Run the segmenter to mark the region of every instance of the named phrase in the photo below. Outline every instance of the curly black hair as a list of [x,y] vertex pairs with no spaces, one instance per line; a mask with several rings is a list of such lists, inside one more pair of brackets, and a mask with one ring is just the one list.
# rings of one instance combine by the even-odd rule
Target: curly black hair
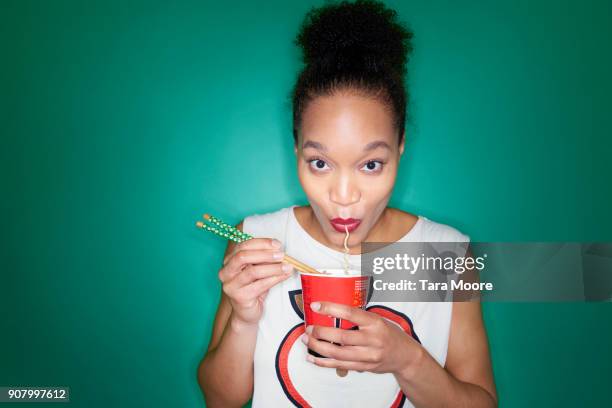
[[320,7],[313,7],[307,14],[293,43],[302,49],[304,66],[291,93],[293,109],[293,134],[296,145],[303,112],[308,103],[317,96],[330,95],[339,90],[350,89],[379,99],[392,109],[398,134],[398,145],[403,140],[408,97],[404,82],[409,54],[412,50],[412,31],[397,21],[397,12],[374,0],[358,0],[353,3],[346,1],[330,3]]

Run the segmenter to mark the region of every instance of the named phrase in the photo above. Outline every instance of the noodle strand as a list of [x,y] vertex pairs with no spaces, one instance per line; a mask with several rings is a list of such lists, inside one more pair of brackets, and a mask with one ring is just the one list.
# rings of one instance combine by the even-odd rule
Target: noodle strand
[[344,244],[344,273],[348,275],[349,261],[348,257],[349,253],[348,243],[349,235],[350,235],[348,229],[347,225],[345,225],[346,237],[345,235]]

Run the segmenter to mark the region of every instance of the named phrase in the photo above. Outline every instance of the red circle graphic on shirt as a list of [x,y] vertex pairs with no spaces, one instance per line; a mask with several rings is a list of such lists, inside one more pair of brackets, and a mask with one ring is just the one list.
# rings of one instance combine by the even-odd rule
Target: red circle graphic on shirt
[[[304,323],[300,323],[289,330],[281,342],[277,351],[275,365],[277,376],[284,392],[289,400],[298,408],[311,408],[311,406],[299,393],[295,387],[289,375],[288,364],[289,352],[295,343],[305,331]],[[385,306],[379,305],[374,305],[366,308],[366,310],[378,314],[383,317],[398,324],[404,331],[420,343],[420,340],[414,331],[412,322],[405,314]],[[402,406],[406,398],[405,394],[400,390],[390,408],[398,408]]]

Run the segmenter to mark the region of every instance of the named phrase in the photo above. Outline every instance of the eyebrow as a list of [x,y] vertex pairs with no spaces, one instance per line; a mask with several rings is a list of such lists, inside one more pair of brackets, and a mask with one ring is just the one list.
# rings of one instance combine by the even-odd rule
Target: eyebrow
[[[380,147],[385,148],[389,150],[392,150],[388,143],[384,141],[375,141],[369,143],[364,147],[363,151],[369,151],[374,150]],[[319,142],[309,140],[303,144],[302,149],[313,148],[323,152],[327,151],[327,148]]]

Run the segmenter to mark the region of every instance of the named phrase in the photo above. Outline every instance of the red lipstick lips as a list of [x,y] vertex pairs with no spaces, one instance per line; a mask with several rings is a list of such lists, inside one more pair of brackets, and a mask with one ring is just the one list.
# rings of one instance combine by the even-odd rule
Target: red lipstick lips
[[350,218],[346,219],[340,218],[333,218],[330,222],[333,228],[337,231],[342,233],[346,233],[345,228],[350,232],[354,231],[359,225],[361,221],[357,219]]

